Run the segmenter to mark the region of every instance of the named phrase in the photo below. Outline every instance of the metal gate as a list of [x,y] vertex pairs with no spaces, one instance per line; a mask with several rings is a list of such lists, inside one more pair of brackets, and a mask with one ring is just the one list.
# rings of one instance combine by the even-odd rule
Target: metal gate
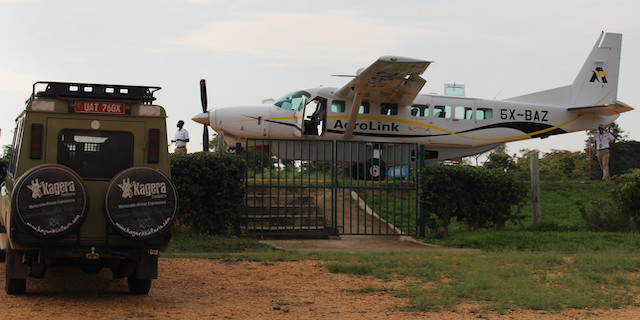
[[376,235],[415,235],[419,227],[418,218],[419,213],[416,180],[419,164],[417,160],[418,145],[403,143],[377,143],[353,141],[311,140],[248,139],[244,152],[248,166],[246,181],[246,193],[243,227],[246,233],[257,235],[285,236]]

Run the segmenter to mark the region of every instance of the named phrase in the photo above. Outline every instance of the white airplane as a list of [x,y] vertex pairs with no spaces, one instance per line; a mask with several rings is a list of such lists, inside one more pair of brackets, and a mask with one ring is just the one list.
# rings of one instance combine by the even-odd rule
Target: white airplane
[[[421,144],[427,150],[431,161],[453,159],[485,152],[503,143],[591,129],[614,121],[621,113],[633,110],[630,106],[616,100],[617,93],[622,34],[603,32],[571,85],[502,100],[490,100],[461,97],[419,94],[426,81],[420,76],[432,62],[397,56],[383,56],[366,68],[360,69],[352,80],[341,88],[320,87],[301,90],[290,93],[270,104],[216,108],[196,115],[192,120],[212,127],[228,144],[245,143],[245,138],[346,140],[399,143],[404,142]],[[282,159],[304,159],[304,155],[279,152],[272,147],[272,152]],[[369,152],[369,158],[378,158],[380,152]]]

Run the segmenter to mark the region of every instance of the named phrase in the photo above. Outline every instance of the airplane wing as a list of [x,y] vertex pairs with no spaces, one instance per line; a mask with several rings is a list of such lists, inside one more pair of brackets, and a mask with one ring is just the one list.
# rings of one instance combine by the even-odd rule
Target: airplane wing
[[362,102],[363,99],[376,101],[382,101],[392,103],[396,103],[401,106],[409,105],[415,98],[426,82],[420,75],[424,72],[432,61],[427,61],[395,56],[383,56],[371,65],[358,73],[356,77],[336,92],[347,98],[353,99],[351,111],[345,132],[344,139],[350,138],[353,132],[358,113],[358,107]]
[[573,112],[579,114],[598,114],[604,116],[611,116],[634,110],[635,109],[626,104],[620,101],[614,100],[613,103],[605,105],[601,105],[581,107],[576,107],[568,108],[568,111]]

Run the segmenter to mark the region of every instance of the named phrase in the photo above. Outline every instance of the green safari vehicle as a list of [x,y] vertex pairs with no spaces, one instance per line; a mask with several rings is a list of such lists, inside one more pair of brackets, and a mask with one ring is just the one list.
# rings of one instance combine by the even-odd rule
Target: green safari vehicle
[[0,244],[6,268],[5,291],[10,294],[25,293],[27,277],[43,278],[48,267],[61,266],[76,266],[88,273],[97,273],[104,268],[111,268],[114,278],[128,278],[128,290],[134,294],[145,294],[149,292],[152,280],[157,278],[159,252],[166,248],[171,236],[171,226],[177,210],[178,198],[175,187],[170,180],[170,168],[167,149],[166,114],[164,108],[155,104],[153,95],[160,87],[51,82],[36,82],[23,112],[17,117],[9,162],[2,180],[0,195]]

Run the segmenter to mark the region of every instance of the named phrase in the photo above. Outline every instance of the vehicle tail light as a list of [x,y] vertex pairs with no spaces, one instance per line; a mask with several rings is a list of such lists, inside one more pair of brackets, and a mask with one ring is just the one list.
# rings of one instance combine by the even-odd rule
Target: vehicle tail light
[[31,124],[31,133],[30,156],[31,159],[42,159],[43,151],[43,133],[44,129],[43,124]]
[[159,153],[160,153],[160,129],[149,129],[148,136],[148,163],[158,163],[160,157]]

